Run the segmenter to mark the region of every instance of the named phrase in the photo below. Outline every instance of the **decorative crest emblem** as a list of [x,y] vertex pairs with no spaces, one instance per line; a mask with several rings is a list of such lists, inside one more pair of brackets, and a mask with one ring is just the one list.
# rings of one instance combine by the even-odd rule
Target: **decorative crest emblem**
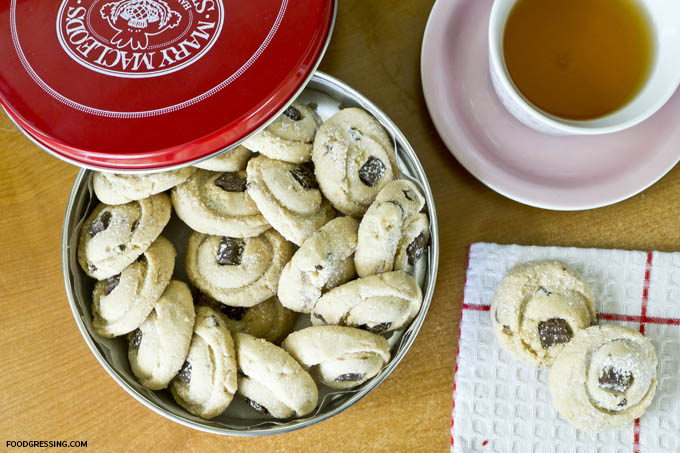
[[209,51],[221,33],[224,17],[222,0],[63,0],[57,18],[57,36],[64,51],[79,64],[97,72],[117,77],[134,78],[159,76],[180,70],[196,62]]
[[118,48],[129,47],[134,50],[144,49],[148,48],[148,37],[162,33],[166,30],[176,27],[180,24],[182,17],[179,13],[171,9],[169,5],[163,0],[122,0],[115,2],[107,3],[100,8],[101,17],[107,20],[110,26],[117,31],[116,35],[109,41]]

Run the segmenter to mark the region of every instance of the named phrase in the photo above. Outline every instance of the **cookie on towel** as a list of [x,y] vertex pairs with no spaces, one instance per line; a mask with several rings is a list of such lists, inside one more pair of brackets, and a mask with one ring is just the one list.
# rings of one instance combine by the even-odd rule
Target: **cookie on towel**
[[358,217],[363,215],[379,193],[388,182],[398,178],[399,174],[393,142],[379,122],[364,110],[356,108],[347,108],[335,114],[320,127],[315,139],[312,156],[319,185],[324,195],[336,209],[347,215]]
[[174,267],[176,252],[172,243],[163,236],[159,236],[156,240],[139,258],[120,273],[95,284],[92,298],[93,326],[96,333],[100,336],[110,338],[128,333],[136,329],[148,316],[156,302],[163,293],[171,278]]
[[81,227],[78,248],[78,262],[87,275],[98,280],[102,280],[118,274],[137,259],[156,239],[169,221],[171,212],[170,198],[162,192],[147,198],[121,205],[110,206],[102,203],[96,207]]
[[247,167],[248,193],[270,225],[288,240],[299,245],[314,232],[335,217],[336,213],[330,202],[324,198],[319,189],[312,170],[306,165],[300,165],[272,160],[262,155],[250,160]]
[[269,229],[259,236],[241,239],[222,236],[213,236],[194,232],[190,235],[186,255],[186,272],[191,283],[203,292],[222,303],[230,306],[251,307],[276,295],[281,271],[293,253],[292,245],[273,229]]
[[251,156],[251,151],[240,145],[218,155],[194,164],[193,166],[201,169],[218,172],[235,172],[243,170]]
[[654,397],[657,385],[657,359],[652,345],[648,339],[635,330],[612,324],[593,326],[576,332],[572,340],[555,359],[549,377],[549,385],[554,404],[559,413],[580,429],[593,432],[614,428],[627,424],[640,417],[650,405]]
[[356,387],[376,375],[390,359],[389,344],[382,336],[362,330],[349,327],[335,326],[317,326],[306,328],[292,333],[283,341],[282,346],[287,351],[325,385],[333,388],[344,389]]
[[340,217],[330,221],[306,240],[285,266],[281,274],[278,289],[279,299],[284,306],[297,312],[310,313],[323,293],[339,285],[348,281],[355,276],[354,261],[353,255],[356,249],[358,222],[351,217]]
[[98,199],[105,204],[114,205],[123,204],[145,198],[167,190],[183,182],[193,174],[195,169],[191,167],[148,174],[120,174],[105,172],[95,172],[93,176],[93,188]]
[[351,326],[377,333],[401,329],[405,328],[418,313],[422,303],[422,291],[413,277],[401,271],[394,271],[357,279],[337,287],[324,294],[318,301],[312,312],[311,320],[314,325],[330,324]]
[[307,415],[316,407],[318,396],[317,386],[307,371],[283,349],[267,341],[242,333],[235,333],[234,338],[239,372],[238,391],[253,408],[264,415],[270,415],[276,418],[284,418]]
[[144,322],[133,332],[128,335],[129,346],[128,351],[128,357],[131,369],[141,384],[150,389],[157,390],[165,388],[180,369],[187,356],[194,326],[195,316],[195,311],[191,292],[186,284],[176,280],[171,280],[159,300],[154,304],[153,309]]
[[294,163],[308,162],[311,158],[312,146],[315,135],[321,123],[319,116],[309,107],[300,103],[294,102],[275,120],[261,132],[245,141],[242,145],[252,151],[258,152],[273,159]]
[[552,260],[544,260],[517,265],[510,270],[499,284],[493,298],[490,311],[496,337],[501,347],[512,356],[527,365],[535,367],[549,367],[578,330],[586,328],[597,321],[591,289],[588,284],[573,270],[565,263]]
[[246,191],[246,171],[221,173],[198,169],[192,177],[172,190],[172,203],[176,213],[190,228],[201,233],[237,237],[249,237],[256,236],[270,228],[269,224],[261,214]]
[[241,332],[278,344],[292,329],[298,317],[297,313],[282,306],[276,296],[270,298],[251,307],[239,307],[226,305],[202,293],[199,297],[199,303],[210,306],[221,313],[226,326],[232,333]]
[[192,414],[206,419],[210,419],[224,412],[232,400],[237,388],[237,371],[236,358],[232,336],[224,324],[219,314],[209,307],[199,306],[196,310],[196,318],[188,354],[179,372],[171,382],[170,387],[171,392],[176,402]]
[[385,185],[362,218],[358,233],[358,240],[355,263],[357,273],[360,277],[364,277],[394,270],[412,271],[415,264],[424,251],[429,240],[429,223],[426,215],[419,212],[425,204],[425,200],[414,183],[407,180],[396,180]]

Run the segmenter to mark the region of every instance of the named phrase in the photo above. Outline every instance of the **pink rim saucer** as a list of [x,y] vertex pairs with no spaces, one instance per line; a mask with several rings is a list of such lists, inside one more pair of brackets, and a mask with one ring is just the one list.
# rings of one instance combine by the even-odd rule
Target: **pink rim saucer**
[[557,137],[541,134],[525,126],[507,112],[497,97],[490,80],[487,36],[489,16],[493,0],[448,0],[436,2],[429,17],[422,45],[421,66],[422,85],[430,114],[437,130],[450,151],[467,170],[493,190],[518,202],[542,208],[558,210],[577,210],[595,208],[619,202],[642,191],[660,179],[680,160],[680,94],[676,93],[662,109],[649,119],[634,127],[618,133],[597,136]]

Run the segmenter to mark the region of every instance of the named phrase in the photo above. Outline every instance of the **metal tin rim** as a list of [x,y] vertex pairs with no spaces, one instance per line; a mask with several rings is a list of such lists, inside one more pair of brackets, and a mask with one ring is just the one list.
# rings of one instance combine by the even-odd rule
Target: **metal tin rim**
[[395,138],[409,158],[423,186],[429,217],[431,233],[431,252],[429,257],[427,281],[420,312],[409,328],[413,331],[404,341],[400,350],[373,380],[338,407],[324,414],[300,424],[292,426],[281,426],[270,428],[255,428],[248,430],[218,429],[178,417],[153,404],[126,383],[100,353],[80,317],[70,280],[69,269],[69,227],[71,220],[69,216],[72,211],[83,180],[89,171],[81,168],[76,178],[66,207],[62,235],[62,269],[67,297],[76,323],[80,332],[91,351],[100,364],[114,380],[130,395],[145,406],[163,417],[190,428],[214,434],[238,436],[257,436],[290,432],[310,426],[325,420],[345,410],[360,400],[378,386],[397,366],[411,347],[425,319],[432,299],[438,271],[439,253],[439,239],[437,218],[433,195],[426,175],[414,150],[404,135],[386,114],[374,104],[355,90],[339,80],[322,72],[316,72],[313,77],[314,81],[337,88],[346,93],[361,105],[366,107]]
[[11,121],[22,133],[26,137],[37,146],[60,160],[84,169],[129,174],[152,173],[177,169],[187,167],[211,158],[228,151],[238,146],[249,138],[257,134],[269,125],[288,108],[307,86],[317,72],[318,67],[324,57],[330,43],[334,29],[337,16],[338,4],[338,0],[333,0],[333,11],[326,39],[315,63],[311,68],[307,77],[279,110],[274,113],[270,118],[265,121],[255,130],[240,140],[227,147],[218,150],[209,155],[182,163],[163,167],[143,169],[128,169],[102,166],[78,161],[60,153],[41,141],[27,130],[14,116],[8,106],[0,102],[0,107]]

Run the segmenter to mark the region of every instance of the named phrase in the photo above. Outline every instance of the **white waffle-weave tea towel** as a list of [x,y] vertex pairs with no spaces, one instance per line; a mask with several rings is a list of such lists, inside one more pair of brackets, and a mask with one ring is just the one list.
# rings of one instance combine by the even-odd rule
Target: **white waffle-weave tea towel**
[[[680,253],[671,253],[506,245],[478,243],[471,245],[462,308],[454,386],[454,395],[451,425],[451,452],[575,453],[580,452],[617,453],[680,452]],[[646,413],[638,420],[619,429],[593,434],[577,430],[554,410],[547,382],[549,372],[526,367],[513,359],[497,345],[488,310],[496,287],[507,271],[514,265],[539,259],[556,259],[568,263],[588,281],[593,291],[601,323],[617,323],[640,331],[650,339],[656,351],[658,360],[658,384],[656,396]]]

